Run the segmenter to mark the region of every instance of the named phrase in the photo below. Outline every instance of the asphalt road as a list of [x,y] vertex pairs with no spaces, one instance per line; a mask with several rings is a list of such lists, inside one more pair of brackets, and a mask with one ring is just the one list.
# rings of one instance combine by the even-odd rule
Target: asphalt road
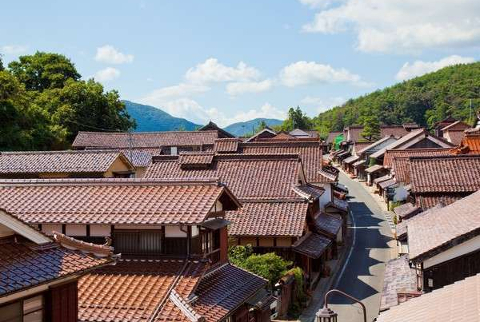
[[[391,257],[390,243],[392,239],[391,231],[382,211],[376,202],[359,182],[352,180],[341,172],[338,181],[349,188],[349,204],[353,219],[352,226],[348,229],[353,229],[354,236],[351,254],[347,253],[345,264],[333,284],[335,288],[345,292],[362,301],[367,309],[367,321],[372,321],[378,314],[385,264]],[[360,305],[342,297],[334,295],[329,299],[329,305],[338,315],[338,322],[363,322],[363,313]],[[310,317],[304,321],[313,319]]]

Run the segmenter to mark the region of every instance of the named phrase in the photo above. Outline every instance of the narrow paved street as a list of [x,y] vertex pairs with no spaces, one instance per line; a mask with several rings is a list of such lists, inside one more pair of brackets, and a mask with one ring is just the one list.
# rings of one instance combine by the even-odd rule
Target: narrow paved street
[[[380,295],[383,283],[384,263],[391,258],[391,250],[388,244],[392,236],[391,231],[382,211],[376,202],[359,182],[352,180],[341,172],[338,181],[349,188],[351,198],[349,204],[353,217],[352,225],[354,242],[351,253],[347,253],[347,257],[344,268],[342,268],[333,287],[352,295],[363,302],[367,308],[367,321],[371,321],[377,316],[380,303]],[[339,296],[332,296],[329,302],[333,310],[338,313],[338,322],[363,322],[363,316],[361,306]]]

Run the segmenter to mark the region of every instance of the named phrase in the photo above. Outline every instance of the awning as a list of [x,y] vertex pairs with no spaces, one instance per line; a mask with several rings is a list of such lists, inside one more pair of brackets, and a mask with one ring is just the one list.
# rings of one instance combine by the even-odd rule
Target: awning
[[358,161],[354,163],[353,164],[354,167],[358,167],[363,165],[367,162],[365,160],[361,160],[359,161]]
[[225,219],[221,218],[217,218],[209,220],[208,220],[202,223],[201,226],[212,230],[216,230],[231,224],[231,222]]
[[389,187],[393,186],[397,184],[396,180],[392,178],[392,179],[387,180],[379,183],[379,186],[383,189],[385,189]]
[[373,173],[381,170],[385,168],[381,165],[374,165],[370,167],[365,170],[368,173]]
[[353,163],[353,162],[358,160],[361,157],[357,156],[351,156],[347,158],[342,161],[347,164]]
[[328,238],[316,233],[309,232],[292,245],[293,250],[298,253],[302,254],[310,258],[317,259],[322,255],[331,243],[331,240]]
[[344,151],[342,152],[336,155],[338,156],[335,157],[339,158],[346,157],[348,153],[349,154],[351,153],[348,151]]
[[379,184],[381,182],[391,179],[391,176],[387,174],[387,175],[380,177],[377,178],[373,180],[374,185],[375,184]]
[[327,233],[327,234],[332,236],[332,237],[336,236],[339,230],[341,229],[342,225],[342,220],[340,216],[336,215],[329,214],[323,213],[319,213],[315,218],[314,222],[314,226],[317,232],[320,233]]

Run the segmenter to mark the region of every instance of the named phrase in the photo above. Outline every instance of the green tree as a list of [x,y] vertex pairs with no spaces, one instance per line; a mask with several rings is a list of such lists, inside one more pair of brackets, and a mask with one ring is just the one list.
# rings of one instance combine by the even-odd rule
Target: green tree
[[11,72],[16,76],[18,80],[24,84],[27,90],[42,91],[48,89],[64,87],[66,82],[71,79],[75,81],[79,80],[81,76],[77,71],[74,65],[69,59],[62,55],[53,53],[37,52],[33,55],[20,56],[18,61],[11,62],[8,66]]
[[43,149],[47,148],[54,143],[56,139],[51,130],[49,122],[49,114],[31,103],[32,97],[25,89],[23,85],[11,74],[7,71],[0,71],[0,150],[14,150]]
[[313,128],[313,123],[311,119],[297,106],[296,108],[291,107],[288,111],[288,116],[286,120],[280,125],[279,129],[285,131],[290,131],[297,128],[304,130],[309,130]]
[[268,127],[268,126],[264,120],[262,120],[257,127],[256,130],[257,133]]
[[2,60],[2,56],[0,53],[0,71],[3,71],[4,69],[3,61]]
[[377,140],[380,138],[380,124],[379,120],[377,116],[369,116],[364,118],[364,127],[361,133],[362,137],[368,141]]
[[286,261],[274,253],[268,253],[260,255],[258,254],[252,254],[252,248],[249,246],[235,246],[230,248],[229,253],[229,258],[232,263],[238,266],[265,278],[269,281],[270,286],[275,285],[278,281],[286,272],[293,262]]
[[52,123],[65,130],[65,134],[66,143],[71,142],[79,131],[93,130],[106,131],[116,131],[114,130],[126,131],[135,127],[135,122],[131,119],[126,110],[124,103],[120,101],[117,91],[104,92],[103,86],[93,80],[83,81],[78,81],[68,80],[63,88],[59,89],[53,89],[45,91],[39,95],[35,102],[39,106],[47,110],[51,116]]

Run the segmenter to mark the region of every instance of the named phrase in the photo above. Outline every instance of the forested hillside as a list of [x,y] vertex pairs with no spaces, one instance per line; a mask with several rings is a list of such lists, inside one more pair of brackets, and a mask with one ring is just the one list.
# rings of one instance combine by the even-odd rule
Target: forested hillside
[[175,117],[158,108],[152,106],[135,103],[130,101],[124,100],[123,102],[125,105],[129,115],[136,121],[137,126],[135,131],[139,132],[154,131],[169,131],[180,130],[193,131],[201,126],[184,119]]
[[[390,124],[400,124],[413,121],[424,126],[429,126],[449,115],[468,122],[472,122],[474,112],[480,108],[480,61],[476,63],[447,67],[435,72],[418,77],[349,101],[342,106],[336,107],[319,115],[312,120],[314,125],[323,135],[333,130],[340,130],[349,125],[363,125],[367,118],[377,116],[381,123]],[[470,98],[472,106],[473,114],[470,109]]]
[[92,79],[84,82],[72,62],[63,55],[51,53],[38,52],[33,55],[22,56],[16,61],[9,63],[8,67],[4,67],[0,59],[0,150],[43,150],[68,148],[79,130],[94,130],[124,131],[135,127],[135,121],[130,118],[116,91],[105,92],[103,86]]

